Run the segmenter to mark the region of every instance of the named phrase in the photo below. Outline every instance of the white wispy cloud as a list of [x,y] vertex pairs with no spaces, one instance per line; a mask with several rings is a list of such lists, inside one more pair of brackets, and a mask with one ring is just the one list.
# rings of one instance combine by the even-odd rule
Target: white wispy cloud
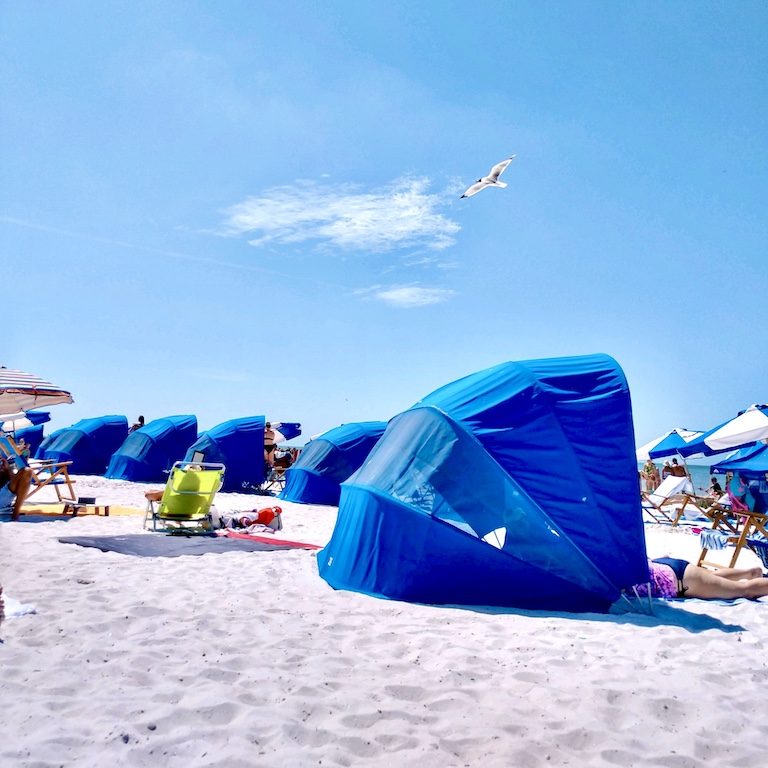
[[399,307],[406,308],[418,307],[442,303],[449,300],[456,292],[451,289],[428,287],[416,284],[409,285],[375,286],[355,291],[360,295]]
[[427,178],[402,177],[380,188],[364,191],[355,185],[300,181],[293,185],[274,187],[225,211],[224,233],[232,235],[252,235],[251,244],[257,246],[272,242],[287,244],[313,241],[340,249],[382,252],[414,247],[441,250],[453,244],[460,225],[439,211],[445,206],[446,195],[428,193],[430,182]]

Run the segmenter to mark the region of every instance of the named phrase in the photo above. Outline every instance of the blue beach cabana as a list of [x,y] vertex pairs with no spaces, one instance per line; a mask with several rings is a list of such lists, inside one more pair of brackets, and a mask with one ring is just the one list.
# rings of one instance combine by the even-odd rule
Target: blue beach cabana
[[759,479],[763,480],[768,472],[768,445],[764,443],[759,443],[742,448],[726,459],[712,466],[710,471],[714,474],[724,474],[729,471],[738,474],[742,474],[751,479]]
[[361,469],[343,484],[336,527],[328,546],[317,555],[321,574],[331,586],[396,599],[437,604],[489,605],[562,610],[605,610],[625,588],[648,580],[629,391],[622,370],[612,358],[602,355],[506,363],[442,387],[393,420]]
[[374,446],[386,429],[386,422],[359,422],[341,425],[324,433],[307,444],[294,465],[287,470],[285,487],[279,497],[289,501],[311,504],[339,505],[341,484],[361,466]]
[[23,439],[29,448],[31,456],[34,456],[45,438],[44,437],[44,424],[39,424],[17,430],[14,436],[17,443]]
[[35,458],[40,459],[44,453],[46,449],[66,428],[62,428],[54,431],[47,435],[44,435],[42,440],[33,454]]
[[142,428],[130,433],[116,452],[112,456],[105,476],[109,478],[136,481],[164,481],[168,478],[164,473],[172,467],[173,463],[184,458],[188,448],[197,439],[197,418],[193,415],[177,415],[153,420]]
[[223,463],[226,469],[222,491],[242,491],[251,486],[259,486],[264,480],[264,466],[263,453],[265,421],[265,416],[253,416],[228,420],[200,434],[196,441],[190,446],[184,457],[186,461],[198,460],[204,462]]
[[[216,462],[225,464],[226,469],[222,490],[243,492],[256,489],[266,480],[266,471],[264,457],[264,434],[266,421],[265,416],[252,416],[228,420],[200,434],[196,441],[189,447],[184,458],[188,461]],[[283,422],[275,425],[287,440],[301,434],[301,424],[293,422]]]
[[55,435],[37,454],[37,458],[58,462],[69,461],[73,462],[69,470],[73,473],[103,475],[113,454],[122,444],[128,434],[127,418],[122,415],[108,415],[100,417],[84,419],[67,428],[57,431]]

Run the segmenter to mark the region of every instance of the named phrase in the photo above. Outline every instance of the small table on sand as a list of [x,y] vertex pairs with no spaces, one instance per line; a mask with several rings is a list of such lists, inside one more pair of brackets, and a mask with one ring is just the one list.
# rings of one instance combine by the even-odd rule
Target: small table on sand
[[104,516],[110,516],[110,506],[108,505],[93,503],[71,502],[66,502],[64,505],[63,514],[71,514],[75,516],[82,512],[88,513],[92,510],[93,515],[94,514],[98,516],[103,510]]

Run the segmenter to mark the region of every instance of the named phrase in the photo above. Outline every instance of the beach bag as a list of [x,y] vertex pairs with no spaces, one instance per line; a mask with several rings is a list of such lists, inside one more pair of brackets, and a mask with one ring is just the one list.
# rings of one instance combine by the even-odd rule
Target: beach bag
[[282,530],[283,527],[281,518],[282,510],[278,505],[273,507],[269,507],[259,510],[256,522],[265,525],[275,531]]
[[258,524],[263,525],[275,531],[282,530],[283,527],[281,515],[282,511],[278,505],[273,507],[267,507],[259,510],[255,509],[244,513],[238,513],[236,517],[238,525],[245,528]]

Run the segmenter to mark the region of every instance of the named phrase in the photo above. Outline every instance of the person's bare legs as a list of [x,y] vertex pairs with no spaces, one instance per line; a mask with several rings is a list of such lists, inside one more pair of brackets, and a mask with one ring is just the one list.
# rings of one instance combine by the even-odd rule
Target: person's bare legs
[[9,488],[15,497],[11,519],[16,520],[19,518],[21,507],[28,494],[31,485],[32,473],[28,467],[15,472],[9,483]]
[[763,570],[759,567],[737,569],[739,568],[730,568],[722,567],[713,572],[720,577],[735,581],[759,578],[763,577]]
[[[709,599],[718,599],[754,598],[768,596],[768,578],[752,578],[733,580],[701,567],[690,564],[686,568],[683,579],[686,597],[695,597]],[[722,569],[727,571],[740,569]],[[752,569],[741,569],[750,571]]]

